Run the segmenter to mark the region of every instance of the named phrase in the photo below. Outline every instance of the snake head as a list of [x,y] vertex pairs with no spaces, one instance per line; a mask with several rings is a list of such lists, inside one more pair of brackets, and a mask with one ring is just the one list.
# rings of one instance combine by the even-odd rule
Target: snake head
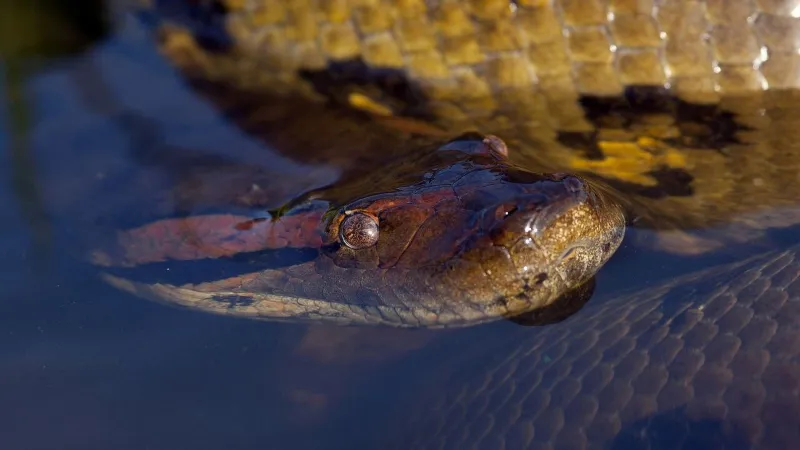
[[529,171],[508,164],[503,152],[492,151],[489,159],[479,152],[424,177],[424,182],[406,188],[377,194],[343,206],[329,224],[324,252],[336,266],[353,271],[363,280],[367,272],[376,281],[375,296],[381,304],[397,308],[407,308],[433,322],[466,323],[519,314],[550,305],[564,294],[586,283],[617,249],[624,235],[625,223],[621,208],[598,187],[573,174],[546,174]]

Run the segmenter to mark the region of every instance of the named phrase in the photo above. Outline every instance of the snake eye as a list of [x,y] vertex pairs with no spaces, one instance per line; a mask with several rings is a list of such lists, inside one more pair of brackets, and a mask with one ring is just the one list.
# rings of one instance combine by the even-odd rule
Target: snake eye
[[344,219],[340,227],[340,240],[348,247],[356,250],[367,248],[373,245],[378,241],[379,233],[378,225],[376,219],[369,215],[362,213],[353,213]]

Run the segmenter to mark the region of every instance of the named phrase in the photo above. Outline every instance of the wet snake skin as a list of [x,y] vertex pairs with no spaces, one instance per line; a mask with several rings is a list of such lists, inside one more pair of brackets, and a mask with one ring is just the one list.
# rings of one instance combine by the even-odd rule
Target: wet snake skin
[[620,449],[786,449],[800,446],[800,287],[800,247],[795,246],[787,250],[686,276],[632,295],[593,299],[585,309],[560,325],[485,338],[478,342],[459,342],[460,348],[472,349],[461,357],[460,364],[444,365],[444,372],[425,383],[424,394],[415,393],[411,410],[403,409],[396,422],[408,424],[400,435],[380,442],[380,448],[415,449],[559,449],[563,448]]

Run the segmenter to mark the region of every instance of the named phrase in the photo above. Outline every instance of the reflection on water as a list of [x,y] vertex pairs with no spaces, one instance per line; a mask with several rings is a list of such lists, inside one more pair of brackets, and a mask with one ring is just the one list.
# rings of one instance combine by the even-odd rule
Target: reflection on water
[[[506,352],[512,343],[566,333],[557,325],[545,332],[508,323],[457,331],[372,331],[368,337],[359,332],[245,321],[170,308],[126,295],[98,281],[92,268],[75,257],[94,236],[86,231],[104,224],[95,207],[113,203],[113,214],[141,221],[135,214],[141,198],[120,200],[122,192],[152,192],[173,180],[166,176],[164,160],[179,166],[186,151],[269,167],[284,190],[278,196],[326,185],[348,169],[311,160],[301,164],[273,152],[219,116],[208,101],[190,93],[134,23],[127,22],[121,32],[60,63],[14,81],[12,59],[5,55],[0,164],[0,197],[3,201],[0,241],[5,264],[0,276],[0,371],[3,375],[0,385],[0,433],[7,449],[166,448],[383,448],[395,440],[408,404],[425,409],[435,396],[424,394],[429,382],[450,388],[452,371],[499,391],[487,401],[513,404],[516,392],[501,392],[508,374],[481,375],[494,364],[517,364]],[[609,299],[623,286],[632,290],[741,255],[682,257],[649,252],[637,243],[652,241],[658,233],[636,230],[599,277],[595,300]],[[639,449],[648,425],[659,432],[646,436],[668,446],[672,439],[699,439],[688,448],[739,448],[753,430],[732,430],[724,420],[686,420],[697,416],[678,407],[648,418],[646,405],[640,405],[642,414],[606,444],[612,449]],[[661,328],[674,331],[679,325],[663,318],[683,312],[673,306],[655,310],[652,322],[641,322],[651,335]],[[469,433],[482,433],[481,404],[463,405],[461,424],[476,420]],[[53,234],[45,265],[36,262],[44,225]],[[538,425],[556,431],[563,416],[551,414]],[[776,248],[797,240],[789,233],[773,236]],[[156,200],[170,209],[183,199],[167,196]],[[186,181],[215,187],[219,181],[203,179],[196,175]],[[497,419],[510,421],[522,413],[508,408]],[[531,393],[544,399],[558,392],[531,388]],[[795,372],[785,372],[780,379],[791,384]],[[544,370],[555,384],[562,373]],[[549,354],[537,361],[544,365],[559,355]],[[26,94],[22,103],[11,99],[23,90]],[[574,320],[590,320],[580,312]],[[794,405],[780,405],[791,414]]]

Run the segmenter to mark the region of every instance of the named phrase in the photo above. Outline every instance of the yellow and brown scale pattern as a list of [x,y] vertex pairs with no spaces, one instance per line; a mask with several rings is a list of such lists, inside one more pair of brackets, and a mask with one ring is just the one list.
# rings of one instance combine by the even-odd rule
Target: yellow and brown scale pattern
[[[658,2],[637,0],[483,1],[364,0],[300,1],[234,0],[223,2],[150,2],[158,16],[161,47],[170,60],[192,77],[221,81],[249,91],[307,95],[310,99],[331,98],[378,116],[403,116],[418,119],[416,131],[440,130],[451,135],[470,130],[496,134],[505,139],[516,162],[549,170],[569,170],[599,175],[627,193],[635,216],[647,225],[665,228],[694,228],[725,223],[735,217],[748,228],[763,228],[797,222],[797,213],[771,215],[771,208],[793,205],[800,183],[800,152],[793,150],[800,133],[796,88],[800,85],[800,24],[797,1],[679,0]],[[182,20],[188,7],[192,20]]]

